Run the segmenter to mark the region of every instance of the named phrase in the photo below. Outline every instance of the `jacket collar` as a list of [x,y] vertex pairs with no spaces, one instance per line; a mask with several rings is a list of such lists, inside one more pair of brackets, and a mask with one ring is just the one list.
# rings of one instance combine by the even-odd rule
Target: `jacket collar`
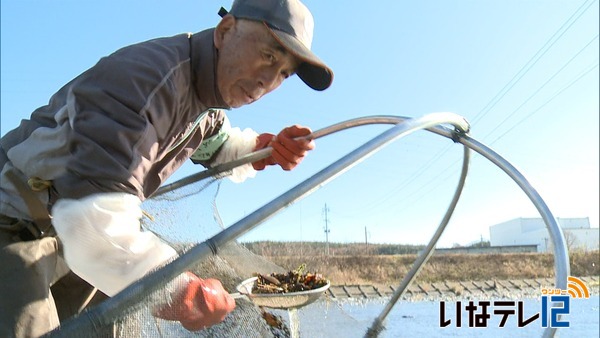
[[197,95],[206,106],[213,108],[231,109],[224,101],[217,87],[216,80],[217,51],[214,44],[214,27],[192,35],[190,39],[191,49],[192,70],[193,82],[196,88]]

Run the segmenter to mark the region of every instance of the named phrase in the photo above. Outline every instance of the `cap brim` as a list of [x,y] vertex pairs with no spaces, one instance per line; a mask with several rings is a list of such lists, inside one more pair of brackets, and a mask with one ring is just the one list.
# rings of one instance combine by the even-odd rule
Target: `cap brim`
[[327,89],[331,84],[333,80],[333,73],[331,69],[313,53],[294,37],[282,31],[270,27],[265,23],[269,31],[278,42],[290,53],[302,61],[296,72],[296,73],[308,86],[315,90],[321,91]]

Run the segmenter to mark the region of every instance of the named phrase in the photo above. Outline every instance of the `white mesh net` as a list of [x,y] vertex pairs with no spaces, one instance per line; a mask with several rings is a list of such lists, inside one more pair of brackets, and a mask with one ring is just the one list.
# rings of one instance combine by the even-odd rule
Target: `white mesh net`
[[[121,337],[290,337],[290,331],[281,316],[257,306],[245,298],[236,299],[236,308],[221,324],[196,332],[189,332],[177,322],[167,321],[153,317],[150,311],[155,303],[163,303],[169,294],[169,289],[161,289],[145,299],[137,305],[123,311],[124,315],[112,328],[99,329],[98,332],[108,332],[114,330],[112,334]],[[142,222],[143,228],[156,234],[165,241],[171,244],[181,254],[197,243],[202,242],[220,232],[223,228],[216,206],[216,198],[219,189],[220,179],[210,178],[194,184],[190,184],[146,201],[142,204],[142,208],[147,215]],[[192,267],[191,271],[202,278],[217,278],[229,292],[235,292],[237,285],[257,272],[267,274],[273,272],[284,272],[282,268],[252,253],[236,242],[231,242],[218,249],[218,255],[211,256]],[[264,320],[265,318],[275,318],[276,322]]]

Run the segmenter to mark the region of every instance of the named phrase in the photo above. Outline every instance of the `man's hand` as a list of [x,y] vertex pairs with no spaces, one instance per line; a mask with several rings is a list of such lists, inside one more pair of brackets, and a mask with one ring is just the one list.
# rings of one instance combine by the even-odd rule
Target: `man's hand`
[[314,149],[315,145],[314,141],[301,138],[297,140],[294,138],[308,135],[312,132],[309,128],[296,125],[283,129],[276,137],[272,134],[266,133],[259,135],[257,139],[257,144],[254,151],[270,146],[273,148],[271,156],[253,163],[254,170],[262,170],[268,165],[272,165],[276,164],[280,165],[283,170],[289,171],[296,167],[303,159],[307,152]]
[[224,290],[222,284],[217,279],[202,279],[189,272],[185,275],[188,282],[185,286],[176,291],[170,304],[166,304],[154,311],[153,315],[166,320],[172,320],[181,322],[182,326],[188,330],[193,331],[197,331],[222,322],[227,314],[235,309],[235,302],[228,292]]

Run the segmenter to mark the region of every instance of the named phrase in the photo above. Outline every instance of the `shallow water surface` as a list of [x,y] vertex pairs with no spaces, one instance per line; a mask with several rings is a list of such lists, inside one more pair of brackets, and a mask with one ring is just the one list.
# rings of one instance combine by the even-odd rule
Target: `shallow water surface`
[[[461,327],[456,326],[456,301],[445,302],[445,317],[440,321],[440,301],[405,302],[400,301],[395,305],[386,318],[384,331],[378,337],[541,337],[543,332],[541,315],[524,327],[518,327],[517,313],[519,300],[515,299],[515,306],[494,306],[493,298],[488,313],[490,317],[485,327],[469,327],[469,313],[465,309],[469,301],[461,300]],[[298,311],[300,337],[364,337],[373,320],[381,313],[387,299],[359,302],[323,300],[308,306]],[[571,299],[569,313],[561,320],[569,323],[570,327],[559,329],[554,337],[599,337],[599,304],[600,300],[598,296],[593,296],[588,299]],[[541,299],[527,299],[522,301],[523,320],[527,320],[543,310]],[[512,310],[516,313],[509,316],[503,327],[498,327],[503,317],[500,313]],[[277,311],[284,319],[289,320],[286,311]],[[440,322],[450,320],[450,325],[440,328]],[[481,313],[481,306],[473,312],[474,314]],[[478,304],[480,300],[473,300],[474,304]],[[495,309],[498,314],[494,314]]]

